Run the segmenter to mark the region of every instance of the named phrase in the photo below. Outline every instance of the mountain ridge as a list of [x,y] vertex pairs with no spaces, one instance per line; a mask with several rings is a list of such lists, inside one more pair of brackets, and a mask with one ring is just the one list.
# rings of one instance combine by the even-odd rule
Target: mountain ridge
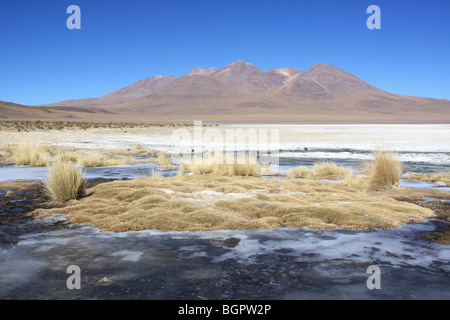
[[181,118],[198,117],[229,117],[238,119],[242,117],[291,118],[329,118],[345,120],[353,117],[370,118],[393,121],[393,119],[409,119],[420,122],[424,119],[432,118],[450,120],[450,100],[400,95],[384,91],[371,85],[358,77],[332,65],[321,62],[316,63],[307,70],[303,71],[289,67],[277,69],[273,68],[265,71],[250,63],[238,60],[220,69],[213,67],[206,69],[197,67],[181,77],[169,75],[152,77],[138,81],[128,86],[99,97],[63,101],[39,106],[40,107],[66,107],[102,110],[117,114],[156,117],[177,117]]

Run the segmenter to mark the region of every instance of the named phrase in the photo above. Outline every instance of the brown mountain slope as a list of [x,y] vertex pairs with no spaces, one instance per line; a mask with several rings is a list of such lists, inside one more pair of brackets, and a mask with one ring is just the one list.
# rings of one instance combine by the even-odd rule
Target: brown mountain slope
[[139,81],[127,87],[98,98],[65,101],[48,105],[63,107],[68,106],[87,109],[99,108],[124,116],[136,116],[139,120],[144,116],[150,119],[204,119],[280,120],[295,121],[390,123],[394,122],[423,123],[450,123],[450,100],[415,97],[398,95],[384,91],[343,70],[328,64],[317,63],[304,72],[292,68],[272,69],[265,71],[249,63],[239,60],[221,69],[211,68],[207,70],[196,68],[187,74],[178,78],[171,76],[159,76]]
[[231,87],[245,89],[251,92],[259,92],[269,90],[275,87],[283,85],[284,75],[274,72],[268,73],[249,63],[239,60],[219,70],[211,75],[210,77],[221,81]]
[[310,97],[323,98],[332,98],[336,95],[346,95],[363,94],[378,93],[382,95],[383,91],[368,84],[355,76],[328,64],[316,63],[310,69],[299,75],[284,87],[282,89],[282,93],[289,96],[294,96],[298,98],[312,96]]
[[149,95],[168,85],[177,78],[173,76],[156,76],[147,79],[141,80],[126,87],[97,98],[90,98],[70,100],[49,104],[46,106],[60,106],[64,107],[68,106],[75,107],[97,107],[112,104],[119,104],[138,99],[144,96]]
[[211,74],[205,74],[200,70],[193,76],[183,76],[162,89],[140,99],[121,104],[110,105],[104,108],[118,113],[187,118],[194,117],[263,119],[305,119],[342,121],[356,119],[367,122],[376,121],[421,122],[450,121],[450,104],[449,100],[402,96],[389,93],[370,85],[357,77],[328,64],[318,63],[305,72],[289,68],[264,71],[251,64],[242,61],[238,61]]
[[100,120],[106,116],[111,116],[115,113],[98,108],[86,109],[88,108],[70,107],[36,107],[26,106],[9,102],[0,101],[0,120],[10,119],[31,120],[81,120],[96,119]]

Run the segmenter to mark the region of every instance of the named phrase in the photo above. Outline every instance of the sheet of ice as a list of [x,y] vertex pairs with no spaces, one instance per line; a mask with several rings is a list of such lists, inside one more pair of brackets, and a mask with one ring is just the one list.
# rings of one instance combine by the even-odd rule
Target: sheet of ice
[[123,261],[127,261],[138,262],[140,258],[144,253],[144,252],[128,250],[122,250],[113,253],[112,256],[116,256],[121,257]]
[[0,168],[0,181],[7,181],[20,179],[31,180],[45,180],[48,175],[48,167],[33,167],[33,168],[26,166],[4,166]]
[[443,190],[450,191],[450,186],[444,186],[441,184],[437,184],[439,183],[425,181],[408,179],[400,179],[400,185],[407,188],[424,189],[438,189]]
[[[137,177],[150,176],[152,169],[157,170],[159,166],[154,163],[146,163],[142,164],[134,164],[117,166],[90,168],[82,168],[86,179],[95,179],[99,178],[110,179],[123,179],[125,178],[132,179]],[[9,181],[18,179],[33,180],[38,180],[42,181],[47,179],[49,169],[45,167],[13,166],[13,165],[0,167],[0,181]],[[162,171],[162,175],[175,175],[177,170],[168,170],[166,171]]]
[[[408,297],[421,291],[432,296],[448,297],[440,291],[450,284],[447,274],[450,270],[450,251],[446,245],[440,245],[418,237],[418,233],[435,230],[432,223],[406,225],[391,230],[315,230],[291,228],[272,230],[222,230],[207,232],[166,232],[155,230],[119,233],[105,232],[85,226],[76,226],[46,233],[25,235],[17,245],[4,248],[0,253],[0,298],[22,296],[36,299],[31,288],[39,287],[39,298],[71,297],[65,285],[66,269],[69,265],[77,265],[82,269],[84,289],[81,297],[88,298],[103,296],[114,292],[119,297],[133,297],[139,293],[148,298],[159,294],[163,297],[180,298],[192,293],[206,298],[255,296],[270,298],[274,291],[286,297],[308,293],[312,298],[320,296],[320,292],[332,285],[335,290],[328,296],[361,298],[361,288],[355,291],[355,283],[365,284],[367,265],[380,265],[386,283],[393,283],[406,274],[418,279],[411,283],[402,283],[402,288],[396,288],[396,294]],[[230,237],[240,238],[240,242],[234,247],[224,246],[224,240]],[[300,280],[309,284],[301,290],[293,285]],[[47,281],[55,277],[62,280],[56,283]],[[217,294],[209,290],[215,286],[219,289]],[[369,291],[364,291],[362,296],[371,297]],[[255,290],[256,286],[267,288],[261,291]],[[242,288],[238,290],[231,289],[242,284]]]
[[32,277],[48,266],[48,263],[24,256],[15,254],[13,259],[8,259],[8,253],[2,253],[0,256],[0,297],[9,292],[26,283],[32,279]]
[[[429,243],[421,243],[406,237],[411,231],[407,225],[393,230],[357,231],[352,232],[339,230],[327,231],[316,231],[306,234],[294,229],[287,228],[282,230],[270,231],[260,235],[258,239],[249,239],[242,241],[239,246],[223,255],[214,258],[217,262],[229,259],[236,259],[243,263],[254,263],[255,256],[284,250],[286,254],[310,261],[327,261],[335,259],[341,259],[357,261],[376,261],[380,264],[386,264],[399,267],[406,266],[418,266],[426,268],[433,264],[433,262],[440,261],[446,264],[450,262],[449,258],[441,259],[446,257],[447,245],[434,245],[430,248]],[[421,225],[416,225],[420,231],[433,230],[431,226]]]

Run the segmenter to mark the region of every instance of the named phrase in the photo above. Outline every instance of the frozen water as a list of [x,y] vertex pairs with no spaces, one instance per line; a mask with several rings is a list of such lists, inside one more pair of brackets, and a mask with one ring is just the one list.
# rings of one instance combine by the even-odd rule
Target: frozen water
[[[447,246],[418,239],[420,232],[435,230],[432,223],[406,225],[392,230],[330,230],[326,231],[291,228],[272,230],[223,230],[207,232],[166,232],[155,230],[122,233],[102,232],[94,228],[73,225],[69,228],[39,234],[25,235],[18,244],[0,251],[0,298],[73,298],[74,293],[79,298],[105,298],[178,299],[187,298],[196,299],[201,296],[207,299],[272,298],[284,299],[319,298],[432,298],[449,299],[450,293],[444,290],[450,285],[449,273],[450,251]],[[66,268],[71,265],[80,266],[82,274],[82,290],[77,293],[67,290],[65,282],[67,278]],[[366,270],[369,265],[377,265],[381,268],[382,280],[382,289],[375,293],[364,286],[367,278]],[[230,237],[240,238],[240,242],[234,247],[225,247],[222,241]]]
[[143,253],[143,252],[134,251],[130,250],[120,250],[122,251],[118,251],[112,254],[113,256],[117,256],[122,257],[122,260],[125,261],[130,261],[135,262],[139,261],[140,258]]
[[[110,179],[125,179],[123,178],[131,179],[146,176],[150,176],[152,169],[156,170],[159,168],[158,164],[152,163],[146,163],[142,164],[136,164],[116,166],[92,168],[83,168],[83,171],[87,179],[95,179],[99,178]],[[0,167],[0,181],[7,181],[19,179],[32,180],[46,180],[48,176],[48,168],[9,165],[7,166]],[[166,171],[162,171],[161,175],[175,175],[177,170],[168,170]]]

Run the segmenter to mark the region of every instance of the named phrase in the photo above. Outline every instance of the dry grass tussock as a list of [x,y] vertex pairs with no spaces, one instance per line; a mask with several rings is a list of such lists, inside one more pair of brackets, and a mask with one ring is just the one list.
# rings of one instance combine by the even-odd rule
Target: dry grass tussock
[[[154,150],[151,150],[147,149],[139,143],[135,143],[132,147],[124,149],[108,149],[108,153],[117,156],[132,157],[130,156],[147,157],[153,157],[157,156],[158,152]],[[156,159],[146,159],[146,161],[152,161],[156,162]]]
[[380,149],[372,152],[374,159],[373,161],[368,162],[365,164],[364,173],[368,178],[368,184],[367,188],[371,190],[384,190],[392,188],[398,186],[398,184],[403,172],[403,165],[398,159],[397,153],[387,149]]
[[345,179],[345,177],[353,174],[348,170],[338,166],[332,162],[323,162],[321,163],[316,163],[312,169],[307,168],[309,167],[301,166],[293,169],[289,171],[287,177],[290,178],[319,179],[327,179],[338,180]]
[[130,151],[134,154],[138,155],[143,153],[144,151],[145,153],[145,150],[143,146],[141,144],[137,143],[136,143]]
[[36,145],[26,141],[21,141],[17,145],[9,147],[2,151],[1,158],[6,162],[12,162],[18,165],[28,165],[36,167],[41,167],[50,166],[57,163],[69,161],[84,167],[92,167],[113,166],[122,165],[126,163],[131,163],[135,162],[131,157],[122,155],[117,155],[113,153],[102,153],[90,151],[71,150],[70,148],[42,145]]
[[365,163],[362,175],[356,177],[348,170],[338,166],[334,163],[326,162],[315,164],[312,169],[303,166],[290,170],[288,174],[288,178],[323,179],[328,179],[339,180],[343,179],[346,186],[351,187],[363,192],[369,191],[386,190],[397,187],[403,172],[403,165],[398,159],[398,155],[394,152],[387,149],[380,149],[372,152],[373,160]]
[[0,150],[0,161],[5,161],[7,159],[8,155],[7,151],[3,150]]
[[[314,174],[314,169],[309,171],[302,169],[305,167],[300,167],[293,170],[293,172],[287,175],[292,177],[317,178],[323,179],[325,177],[329,179],[335,178],[343,178],[345,185],[352,188],[356,189],[360,192],[367,192],[372,191],[387,190],[399,187],[399,181],[403,172],[403,165],[398,159],[398,155],[394,152],[387,149],[380,149],[372,152],[374,160],[365,162],[362,175],[357,176],[353,176],[353,174],[345,169],[330,165],[323,168],[326,170],[319,170]],[[322,175],[327,173],[331,175],[327,177]],[[334,171],[330,169],[337,169],[334,174],[330,174]]]
[[[250,229],[254,228],[271,229],[286,226],[322,229],[341,228],[388,228],[411,222],[422,222],[433,215],[433,211],[413,204],[396,200],[392,196],[401,194],[402,190],[390,190],[391,194],[384,192],[369,192],[363,195],[342,183],[312,180],[268,179],[254,177],[228,176],[220,176],[215,174],[185,176],[181,179],[174,177],[164,178],[156,181],[150,177],[104,183],[87,190],[87,196],[78,201],[70,201],[65,208],[45,210],[36,210],[35,213],[47,212],[44,216],[56,213],[68,214],[67,218],[69,222],[78,223],[88,222],[101,229],[118,232],[149,229],[176,230]],[[450,197],[450,191],[445,196]]]
[[125,159],[123,158],[119,158],[112,156],[96,153],[88,153],[90,154],[85,154],[77,156],[77,164],[78,164],[84,167],[95,167],[112,166],[116,166],[125,164]]
[[45,187],[54,202],[66,202],[70,200],[76,199],[82,196],[84,192],[86,182],[84,178],[83,173],[80,169],[74,166],[72,162],[66,161],[61,161],[51,166],[49,170],[48,180],[44,182]]
[[448,185],[450,185],[450,172],[446,172],[431,174],[423,174],[408,172],[406,176],[407,178],[416,180],[420,180],[430,182],[438,182],[438,181],[446,183]]
[[71,162],[79,165],[85,167],[94,167],[115,166],[122,165],[127,162],[125,157],[117,157],[113,155],[98,153],[95,152],[91,153],[77,153],[64,151],[60,153],[56,153],[53,157],[49,159],[48,163]]
[[152,169],[151,172],[151,176],[148,178],[151,179],[153,181],[163,181],[164,179],[164,177],[162,175],[160,170],[156,170]]
[[204,159],[202,158],[195,158],[191,161],[182,163],[182,168],[183,172],[187,173],[191,172],[195,175],[214,174],[221,176],[248,176],[261,177],[261,165],[258,164],[256,160],[248,155],[237,157],[229,157],[218,155]]
[[172,162],[170,156],[165,153],[160,152],[158,155],[158,162],[160,166],[161,166],[166,170],[170,170],[174,168],[174,167],[172,164]]
[[50,151],[47,147],[39,145],[36,146],[29,142],[24,141],[19,143],[12,151],[11,161],[18,165],[29,165],[37,167],[43,167],[47,166],[50,161],[52,156]]

